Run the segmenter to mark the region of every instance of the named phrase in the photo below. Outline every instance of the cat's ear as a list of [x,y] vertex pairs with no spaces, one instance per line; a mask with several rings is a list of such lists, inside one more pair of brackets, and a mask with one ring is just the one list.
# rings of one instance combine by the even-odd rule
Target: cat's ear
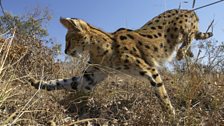
[[84,21],[80,19],[74,18],[60,18],[60,20],[61,24],[69,30],[80,32],[87,31],[89,30],[89,28],[88,24]]

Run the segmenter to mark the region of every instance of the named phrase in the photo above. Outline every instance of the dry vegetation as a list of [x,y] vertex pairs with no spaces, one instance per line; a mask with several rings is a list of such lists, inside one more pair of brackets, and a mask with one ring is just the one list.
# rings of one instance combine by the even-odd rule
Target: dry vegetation
[[[14,22],[13,25],[17,27],[8,33],[2,36],[0,48],[0,125],[80,125],[95,125],[100,124],[120,126],[127,125],[139,126],[158,125],[200,125],[207,126],[224,124],[224,63],[223,59],[224,49],[224,44],[220,43],[216,45],[212,42],[203,42],[196,48],[200,48],[201,52],[197,55],[191,61],[173,62],[173,71],[161,68],[162,75],[172,102],[177,112],[176,120],[171,121],[161,109],[159,103],[155,97],[149,83],[123,74],[111,76],[96,87],[92,93],[88,95],[63,91],[55,91],[49,92],[42,90],[36,90],[30,86],[28,80],[30,76],[40,79],[50,79],[67,77],[76,75],[80,75],[82,70],[86,68],[86,59],[76,59],[65,62],[55,62],[54,58],[56,54],[55,48],[49,48],[45,46],[44,36],[47,36],[41,24],[45,23],[37,19],[49,20],[47,12],[41,13],[37,9],[34,13],[22,18],[10,15],[10,14],[0,17],[0,33],[6,33],[7,30],[13,28],[9,21]],[[34,28],[29,30],[28,26]]]

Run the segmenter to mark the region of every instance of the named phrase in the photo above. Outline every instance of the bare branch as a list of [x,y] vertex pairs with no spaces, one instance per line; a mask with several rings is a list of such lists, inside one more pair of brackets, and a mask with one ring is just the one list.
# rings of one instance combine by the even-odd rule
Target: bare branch
[[206,31],[206,34],[213,25],[214,21],[214,18],[208,27]]
[[192,8],[196,7],[195,6],[195,4],[196,0],[193,0]]
[[0,0],[0,4],[1,10],[4,16],[5,16],[5,12],[2,4],[2,0]]
[[179,3],[179,5],[178,9],[181,9],[181,3]]
[[205,7],[210,6],[214,4],[216,4],[224,1],[224,0],[221,0],[214,2],[200,7],[199,7],[191,10],[193,10],[194,11]]

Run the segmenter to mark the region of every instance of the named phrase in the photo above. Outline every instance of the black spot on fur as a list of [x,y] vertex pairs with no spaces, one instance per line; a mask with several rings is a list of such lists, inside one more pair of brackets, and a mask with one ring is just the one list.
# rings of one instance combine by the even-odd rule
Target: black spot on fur
[[184,27],[182,26],[180,26],[180,29],[184,29]]
[[124,47],[124,50],[128,50],[128,48],[126,47]]
[[147,37],[147,35],[142,34],[138,34],[144,37]]
[[123,28],[119,28],[118,30],[114,32],[114,33],[124,30],[128,31],[132,31],[134,30]]
[[102,54],[105,55],[110,51],[107,50]]
[[153,23],[151,22],[150,22],[146,25],[151,25]]
[[181,24],[184,22],[181,20],[178,22]]
[[154,36],[155,38],[159,38],[158,37],[155,33]]
[[72,77],[72,81],[76,81],[77,79],[77,77]]
[[138,41],[139,46],[140,45],[143,45],[141,41]]
[[151,27],[152,30],[156,30],[156,27]]
[[87,81],[92,82],[94,80],[92,79],[94,78],[90,77],[94,75],[90,73],[86,73],[85,71],[84,77],[86,80]]
[[136,59],[137,64],[138,63],[141,63],[139,59]]
[[158,48],[156,47],[154,47],[154,51],[157,52],[158,50]]
[[120,40],[126,40],[128,38],[125,36],[120,36]]
[[158,33],[158,36],[161,37],[163,35],[160,33]]
[[164,95],[163,99],[167,99],[169,97],[166,95]]
[[125,63],[129,63],[129,60],[127,59],[124,60]]
[[151,70],[150,66],[149,68],[148,66],[147,70]]
[[179,29],[176,27],[175,26],[174,31],[177,31]]
[[145,45],[145,48],[149,49],[151,48],[147,45]]
[[157,93],[155,93],[155,96],[160,99],[160,95]]
[[194,29],[197,27],[194,25],[193,28]]
[[162,26],[158,26],[159,30],[160,29],[164,28]]
[[138,73],[142,76],[143,76],[148,72],[144,71],[141,71]]
[[158,82],[157,87],[161,87],[163,84],[164,83],[159,83]]
[[159,21],[160,20],[156,20],[154,21],[158,23]]
[[173,10],[169,10],[169,11],[166,12],[168,13],[172,13]]
[[172,34],[170,34],[171,39],[174,39],[174,35]]
[[157,74],[152,75],[153,78],[155,79],[160,75]]
[[120,46],[121,45],[116,45],[116,48],[119,48]]
[[74,90],[77,90],[78,83],[75,81],[74,80],[71,84],[71,88]]
[[138,50],[134,47],[133,46],[133,51],[136,52]]
[[151,35],[147,35],[148,38],[152,39],[154,37]]
[[124,30],[127,30],[124,28],[119,28],[116,32]]
[[156,82],[152,81],[150,81],[151,84],[154,88],[156,86]]
[[62,85],[58,82],[56,82],[57,87],[60,87]]
[[169,29],[168,27],[167,32],[170,32],[170,28]]
[[163,48],[163,43],[160,43],[160,48]]
[[128,34],[127,35],[130,39],[134,39],[134,37],[132,35]]

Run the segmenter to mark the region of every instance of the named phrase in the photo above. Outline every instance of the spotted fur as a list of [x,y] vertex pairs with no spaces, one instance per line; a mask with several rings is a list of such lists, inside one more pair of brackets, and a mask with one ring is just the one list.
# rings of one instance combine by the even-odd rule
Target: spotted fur
[[[110,68],[121,71],[132,76],[139,76],[148,80],[154,88],[156,96],[160,99],[163,108],[175,116],[175,110],[171,103],[163,82],[157,69],[158,65],[168,60],[180,43],[181,45],[178,51],[177,58],[181,59],[190,52],[190,47],[192,39],[205,39],[211,37],[212,33],[203,33],[198,31],[198,18],[195,13],[195,12],[187,10],[169,10],[152,19],[139,29],[133,30],[122,28],[112,33],[107,33],[94,27],[82,20],[71,18],[61,18],[60,21],[68,30],[66,37],[66,46],[65,53],[71,56],[77,57],[85,51],[86,51],[91,55],[89,60],[91,64],[97,64],[100,66]],[[50,90],[62,89],[73,90],[81,90],[87,92],[91,91],[95,85],[104,80],[109,75],[105,71],[101,71],[98,67],[91,65],[85,72],[83,77],[76,76],[68,79],[54,80],[43,82],[40,88]],[[32,80],[32,85],[38,88],[40,82],[38,81]]]

